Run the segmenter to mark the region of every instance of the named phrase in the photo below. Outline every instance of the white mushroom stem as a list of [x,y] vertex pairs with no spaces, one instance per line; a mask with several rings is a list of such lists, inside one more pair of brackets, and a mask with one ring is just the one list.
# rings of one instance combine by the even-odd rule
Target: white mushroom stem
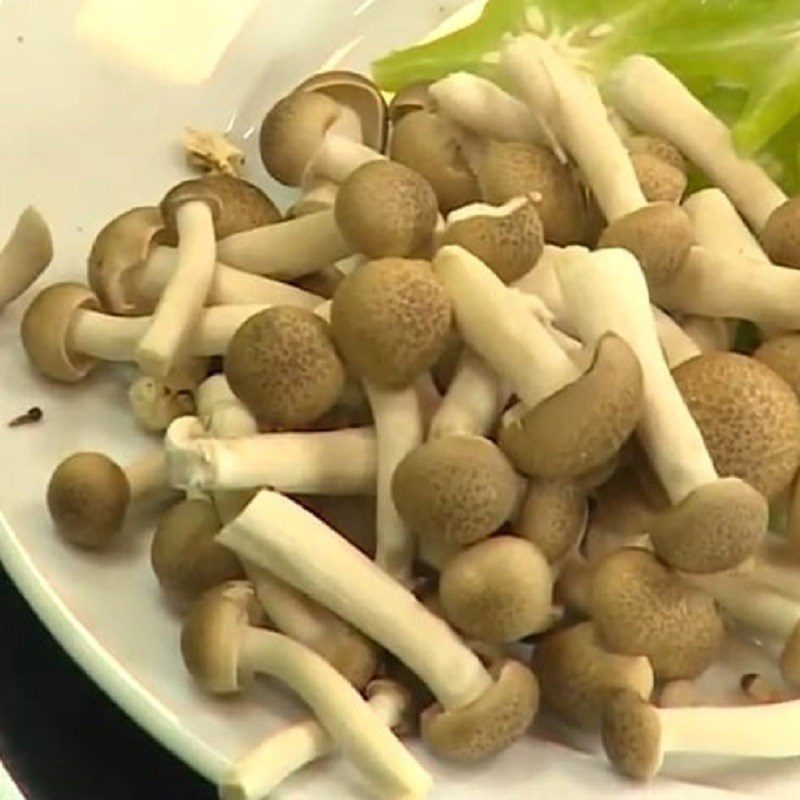
[[217,541],[274,573],[334,612],[393,653],[420,677],[446,709],[460,708],[474,701],[493,685],[493,679],[481,663],[444,622],[433,615],[401,584],[393,579],[322,521],[288,498],[263,489],[241,515],[218,534]]
[[423,426],[423,431],[427,432],[434,416],[437,412],[442,402],[442,397],[430,372],[426,371],[418,376],[414,382],[414,388],[417,395]]
[[[680,327],[686,337],[690,339],[700,353],[723,351],[729,351],[733,344],[736,329],[734,323],[724,319],[703,316],[687,315],[682,317]],[[669,363],[672,368],[677,365]]]
[[[259,800],[266,797],[292,775],[311,763],[335,752],[337,747],[335,742],[315,718],[309,718],[289,726],[270,736],[242,757],[236,760],[222,780],[220,788],[220,800]],[[368,700],[369,707],[381,723],[391,730],[399,724],[408,710],[408,696],[398,685],[390,681],[377,681]]]
[[[151,317],[117,317],[81,308],[74,315],[70,328],[66,345],[68,349],[100,360],[117,361],[131,361],[140,338],[149,328]],[[238,328],[250,317],[268,307],[262,304],[252,305],[230,305],[213,307],[202,311],[197,320],[185,355],[208,356],[224,354],[229,341]]]
[[251,413],[232,391],[224,374],[220,373],[209,377],[201,383],[196,392],[196,402],[197,412],[202,424],[214,435],[224,438],[230,438],[255,435],[258,431],[257,421]]
[[235,234],[220,240],[217,244],[217,255],[219,260],[237,269],[281,279],[293,279],[316,271],[330,264],[353,254],[353,249],[342,236],[336,223],[333,210],[326,210]]
[[[242,271],[217,262],[207,298],[207,305],[246,304],[258,303],[288,305],[306,308],[312,308],[324,301],[322,297],[282,282]],[[177,259],[177,250],[167,247],[157,247],[143,264],[131,273],[131,291],[146,301],[157,301],[175,270]]]
[[313,156],[306,169],[303,181],[323,179],[339,184],[343,182],[357,169],[367,163],[378,160],[384,160],[385,156],[375,150],[348,137],[332,132],[328,132],[323,139]]
[[39,212],[33,207],[27,207],[19,217],[13,230],[0,253],[0,310],[29,288],[50,263],[53,256],[53,247],[51,233],[47,224]]
[[501,50],[500,65],[501,71],[511,84],[513,89],[544,125],[552,129],[558,141],[573,157],[608,221],[612,222],[647,205],[628,151],[611,122],[593,78],[580,72],[555,51],[550,43],[533,34],[526,34],[511,41]]
[[596,341],[607,332],[614,332],[626,341],[636,353],[642,366],[644,383],[644,412],[637,430],[639,439],[672,503],[677,504],[698,487],[717,480],[717,475],[701,434],[678,390],[661,349],[649,302],[648,291],[642,271],[635,257],[625,250],[611,249],[590,253],[582,248],[569,248],[556,266],[556,271],[566,304],[582,339],[587,343]]
[[205,201],[196,200],[183,203],[177,208],[175,214],[178,237],[177,257],[174,271],[164,289],[146,330],[135,350],[135,361],[144,373],[162,378],[166,376],[179,358],[186,355],[196,322],[206,301],[215,270],[216,258],[216,243],[212,210]]
[[123,470],[129,484],[131,500],[152,491],[168,487],[167,465],[163,449],[159,447],[147,453],[143,456],[125,466]]
[[402,583],[410,584],[412,567],[416,551],[416,538],[398,513],[392,495],[392,478],[398,465],[406,455],[421,445],[424,440],[424,427],[419,396],[415,387],[411,386],[397,390],[382,388],[369,381],[364,381],[364,388],[370,404],[374,421],[377,447],[377,509],[375,562],[389,574]]
[[604,87],[609,100],[622,115],[643,131],[661,136],[673,143],[684,155],[704,172],[729,198],[755,231],[761,230],[774,210],[786,201],[786,195],[761,167],[751,160],[738,156],[728,127],[701,104],[676,77],[654,59],[639,54],[627,58],[615,69]]
[[243,489],[270,486],[285,492],[297,494],[374,495],[376,490],[377,453],[374,429],[358,428],[319,432],[266,433],[229,439],[208,437],[199,418],[186,416],[175,420],[166,431],[165,442],[170,479],[174,487],[203,491]]
[[656,306],[651,306],[662,351],[671,370],[683,363],[696,357],[704,352],[697,342],[684,327],[680,325],[671,317]]

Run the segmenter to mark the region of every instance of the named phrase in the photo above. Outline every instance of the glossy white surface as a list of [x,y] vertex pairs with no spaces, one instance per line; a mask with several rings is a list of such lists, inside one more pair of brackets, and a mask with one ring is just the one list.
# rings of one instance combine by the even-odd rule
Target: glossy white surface
[[[5,0],[0,6],[0,106],[4,110],[0,154],[0,231],[8,230],[22,207],[34,202],[52,224],[57,257],[45,280],[82,279],[85,259],[94,233],[112,215],[134,205],[156,202],[171,183],[185,176],[177,141],[183,125],[249,134],[269,103],[342,47],[349,52],[346,64],[361,66],[393,45],[415,39],[461,3],[429,0],[301,0],[264,2],[209,83],[197,89],[158,84],[146,74],[130,71],[76,45],[70,33],[77,0]],[[149,525],[135,517],[110,553],[88,555],[69,548],[53,535],[43,503],[44,486],[55,463],[77,449],[105,450],[123,463],[153,444],[135,426],[125,407],[125,369],[99,370],[79,387],[53,386],[28,369],[18,338],[18,323],[27,297],[0,316],[0,422],[38,404],[46,416],[38,426],[0,430],[3,480],[0,484],[0,552],[4,565],[45,624],[95,681],[136,721],[198,771],[212,780],[232,757],[236,757],[286,719],[296,718],[303,710],[285,694],[266,684],[244,697],[218,702],[198,694],[185,675],[177,650],[178,619],[162,599],[148,565]],[[563,798],[721,798],[743,793],[795,798],[798,762],[735,764],[684,759],[669,762],[669,774],[694,781],[692,787],[664,776],[645,790],[616,778],[601,758],[591,758],[531,737],[487,765],[464,770],[437,763],[423,753],[419,754],[437,778],[434,800]],[[366,797],[353,771],[337,760],[305,772],[276,794],[285,799]],[[261,173],[249,138],[250,176],[268,186]]]

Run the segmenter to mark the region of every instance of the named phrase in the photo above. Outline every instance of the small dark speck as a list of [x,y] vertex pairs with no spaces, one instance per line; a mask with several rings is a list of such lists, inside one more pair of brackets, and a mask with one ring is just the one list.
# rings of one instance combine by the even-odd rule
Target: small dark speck
[[16,417],[8,422],[8,427],[18,427],[39,422],[42,419],[43,415],[42,409],[36,406],[31,408],[23,414]]
[[17,35],[16,38],[17,43],[21,43],[20,44],[24,43],[25,40],[23,35]]
[[80,225],[79,224],[76,228],[77,231],[80,232],[84,232],[84,227]]

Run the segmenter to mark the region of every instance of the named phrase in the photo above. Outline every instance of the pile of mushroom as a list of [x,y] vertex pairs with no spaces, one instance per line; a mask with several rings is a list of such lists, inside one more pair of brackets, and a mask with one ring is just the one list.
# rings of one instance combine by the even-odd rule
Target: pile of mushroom
[[[610,759],[625,775],[649,779],[672,750],[780,757],[800,754],[800,744],[781,732],[800,718],[798,700],[716,709],[677,689],[719,661],[726,637],[755,637],[772,651],[789,686],[800,682],[800,213],[764,172],[734,151],[729,132],[654,60],[632,56],[600,87],[548,41],[527,33],[503,44],[497,65],[503,84],[461,73],[395,95],[390,107],[368,78],[344,71],[314,75],[266,113],[259,138],[263,165],[273,178],[303,193],[284,217],[259,187],[229,174],[204,176],[174,186],[157,205],[125,211],[100,230],[89,255],[87,282],[50,285],[29,304],[21,334],[31,365],[47,379],[75,384],[102,361],[134,362],[141,371],[129,393],[135,418],[164,441],[126,468],[100,453],[76,453],[55,468],[46,499],[58,533],[79,548],[111,547],[131,502],[157,489],[183,493],[158,523],[150,555],[158,585],[185,615],[181,650],[190,674],[212,694],[239,691],[259,671],[301,695],[312,717],[271,735],[221,777],[223,797],[256,799],[311,761],[339,748],[370,779],[378,797],[424,797],[432,780],[397,737],[419,733],[434,755],[464,763],[491,757],[527,733],[540,707],[570,726],[600,734]],[[366,537],[310,510],[313,496],[374,498]],[[732,352],[732,328],[739,319],[758,324],[763,343],[757,352]],[[717,187],[686,197],[688,163]],[[628,124],[612,123],[611,106]]]

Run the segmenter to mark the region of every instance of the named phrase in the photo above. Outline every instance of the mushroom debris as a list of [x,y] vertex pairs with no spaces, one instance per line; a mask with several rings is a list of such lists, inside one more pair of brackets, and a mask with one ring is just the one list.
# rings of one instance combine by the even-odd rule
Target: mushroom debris
[[[168,490],[174,502],[157,523],[149,554],[158,584],[186,617],[182,645],[188,670],[211,692],[235,691],[253,672],[265,672],[301,695],[314,715],[265,739],[222,776],[222,797],[262,797],[301,767],[338,748],[366,772],[378,797],[423,797],[430,780],[394,734],[420,734],[434,754],[465,763],[496,754],[524,735],[541,705],[572,727],[601,731],[608,757],[627,776],[650,778],[671,750],[783,757],[800,753],[785,731],[800,715],[787,687],[753,689],[740,707],[704,708],[701,675],[721,658],[726,625],[758,638],[788,687],[800,686],[800,208],[759,163],[736,150],[732,131],[653,58],[630,54],[595,80],[573,49],[537,32],[505,37],[478,76],[462,71],[405,86],[390,99],[366,76],[340,70],[312,75],[265,113],[258,142],[263,166],[273,179],[301,190],[283,213],[258,185],[267,176],[242,170],[240,142],[189,132],[186,147],[212,174],[178,183],[157,203],[129,208],[99,227],[87,260],[86,282],[53,283],[32,299],[21,319],[22,346],[33,369],[51,382],[78,383],[101,361],[138,364],[128,397],[135,420],[164,441],[124,468],[102,453],[76,452],[56,466],[45,494],[59,537],[78,548],[109,548],[135,501]],[[0,256],[0,308],[26,290],[53,257],[49,229],[33,208],[24,212]],[[327,523],[329,505],[356,498],[361,524]],[[741,320],[758,326],[757,345],[731,353]],[[678,706],[684,687],[692,686],[691,708],[656,707],[654,692]],[[686,195],[697,172],[712,187]],[[262,628],[256,605],[279,633]]]

